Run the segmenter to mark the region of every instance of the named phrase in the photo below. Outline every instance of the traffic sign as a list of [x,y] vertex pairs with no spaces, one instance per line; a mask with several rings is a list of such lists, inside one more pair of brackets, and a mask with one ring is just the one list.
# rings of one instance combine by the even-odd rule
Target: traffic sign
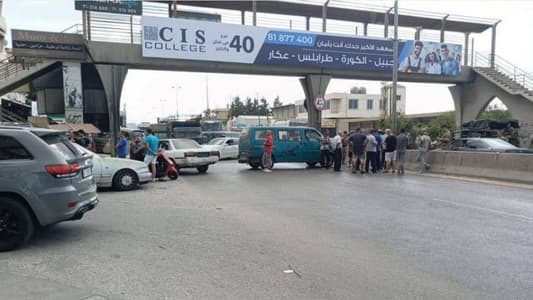
[[326,106],[326,101],[323,96],[317,96],[315,99],[314,104],[315,108],[319,111],[322,111]]

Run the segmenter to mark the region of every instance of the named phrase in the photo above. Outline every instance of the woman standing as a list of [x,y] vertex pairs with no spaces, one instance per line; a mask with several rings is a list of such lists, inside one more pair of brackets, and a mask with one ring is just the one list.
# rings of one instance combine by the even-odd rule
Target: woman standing
[[437,59],[437,56],[435,52],[431,52],[426,55],[424,62],[425,66],[425,70],[427,74],[441,74],[441,66]]

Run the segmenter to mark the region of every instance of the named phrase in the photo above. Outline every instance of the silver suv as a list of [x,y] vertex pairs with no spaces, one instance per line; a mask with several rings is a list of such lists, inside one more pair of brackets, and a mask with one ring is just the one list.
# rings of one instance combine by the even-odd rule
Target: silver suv
[[38,128],[4,127],[0,126],[0,252],[16,248],[29,240],[37,226],[44,226],[68,220],[79,220],[88,211],[93,209],[98,203],[96,191],[96,185],[92,175],[92,160],[90,156],[82,155],[68,140],[62,132]]

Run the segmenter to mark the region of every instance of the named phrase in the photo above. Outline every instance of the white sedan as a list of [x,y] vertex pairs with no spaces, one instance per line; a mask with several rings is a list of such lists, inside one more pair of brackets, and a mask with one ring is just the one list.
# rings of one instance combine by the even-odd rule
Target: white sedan
[[178,169],[189,168],[196,168],[201,173],[207,172],[209,165],[214,164],[219,160],[220,156],[219,151],[202,148],[196,141],[189,139],[159,139],[159,148],[164,149],[166,154],[176,165]]
[[145,163],[139,161],[99,156],[99,155],[88,150],[76,144],[75,143],[76,148],[84,155],[91,155],[93,162],[93,176],[98,187],[111,187],[115,189],[124,191],[133,189],[144,183],[151,181],[151,173]]
[[225,159],[238,158],[239,154],[239,138],[225,137],[218,137],[220,138],[215,138],[209,141],[207,145],[201,145],[206,149],[215,150],[219,151],[220,155],[220,159]]

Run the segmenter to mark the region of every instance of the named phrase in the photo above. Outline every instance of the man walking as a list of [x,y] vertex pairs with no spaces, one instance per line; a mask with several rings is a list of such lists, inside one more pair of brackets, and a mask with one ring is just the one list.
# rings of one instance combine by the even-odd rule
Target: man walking
[[150,167],[152,174],[152,182],[155,182],[156,172],[156,166],[158,151],[158,138],[155,136],[150,128],[146,128],[146,136],[144,141],[146,149],[146,154],[144,160],[145,164],[146,164]]
[[416,143],[418,147],[418,152],[417,161],[419,161],[419,171],[420,173],[424,173],[427,168],[428,170],[430,166],[425,160],[426,154],[429,150],[430,145],[431,143],[431,139],[427,134],[427,129],[424,128],[421,135],[419,135],[416,139]]
[[273,138],[272,133],[269,129],[266,133],[264,141],[264,146],[262,160],[263,167],[263,171],[267,173],[272,172],[272,167],[273,165],[272,160],[273,142]]
[[356,173],[357,170],[363,173],[363,165],[365,162],[365,148],[367,140],[366,136],[361,133],[361,128],[356,128],[355,134],[351,135],[349,139],[352,147],[352,173]]
[[343,165],[346,164],[346,159],[348,155],[349,149],[349,139],[348,134],[345,130],[342,135],[342,163]]
[[394,154],[395,150],[396,152],[397,140],[397,139],[389,128],[385,132],[387,136],[384,142],[385,152],[385,168],[384,173],[388,173],[390,169],[393,174],[395,172],[394,159],[395,161]]
[[342,153],[342,141],[341,134],[342,134],[339,130],[334,138],[332,148],[333,146],[334,152],[334,170],[335,172],[339,172],[341,167]]
[[377,142],[375,136],[376,130],[372,128],[370,132],[367,136],[366,152],[365,171],[367,173],[369,173],[369,164],[372,163],[372,173],[376,173],[377,171],[377,149],[376,151]]
[[397,153],[398,169],[398,175],[402,175],[404,174],[404,170],[405,156],[408,144],[408,138],[406,134],[405,135],[405,130],[403,127],[400,131],[400,135],[397,138],[397,145],[396,149]]

